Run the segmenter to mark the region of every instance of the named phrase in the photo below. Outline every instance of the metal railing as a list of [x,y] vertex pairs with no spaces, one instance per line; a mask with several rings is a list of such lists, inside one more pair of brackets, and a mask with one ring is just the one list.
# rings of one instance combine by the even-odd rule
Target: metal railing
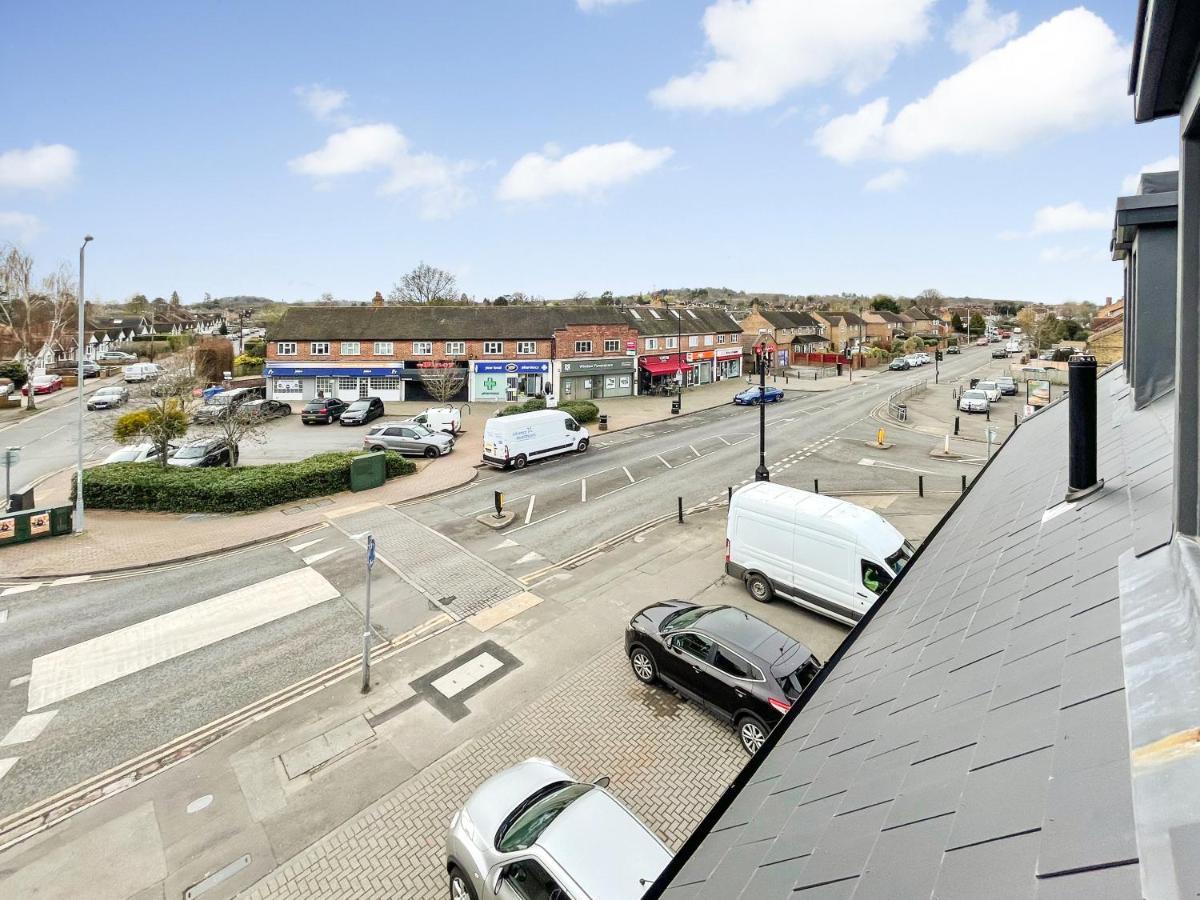
[[887,403],[889,416],[901,422],[907,421],[907,406],[905,402],[908,398],[925,391],[928,385],[928,379],[922,379],[916,382],[889,394]]

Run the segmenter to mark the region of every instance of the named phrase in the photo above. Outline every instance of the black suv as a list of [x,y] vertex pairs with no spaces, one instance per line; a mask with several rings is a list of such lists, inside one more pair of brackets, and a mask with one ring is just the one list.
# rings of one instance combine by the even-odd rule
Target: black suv
[[303,408],[301,415],[302,424],[312,424],[319,423],[330,424],[334,421],[339,419],[348,406],[347,402],[332,398],[310,400]]
[[769,733],[823,666],[808,648],[759,619],[737,608],[723,606],[703,607],[681,600],[669,600],[646,607],[632,618],[626,630],[626,648],[634,674],[644,685],[661,681],[733,724],[744,749],[752,754],[759,749]]
[[385,410],[383,402],[379,397],[367,397],[353,401],[340,417],[340,424],[344,426],[365,424],[384,415]]

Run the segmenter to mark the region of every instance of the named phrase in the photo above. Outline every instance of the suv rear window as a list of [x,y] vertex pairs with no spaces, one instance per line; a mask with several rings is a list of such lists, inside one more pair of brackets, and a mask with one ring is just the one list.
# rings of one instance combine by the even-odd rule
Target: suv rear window
[[552,822],[568,805],[595,787],[591,784],[568,782],[555,782],[536,792],[520,804],[502,823],[496,837],[496,848],[501,852],[508,853],[524,850],[533,845]]
[[327,402],[323,400],[315,400],[307,403],[305,407],[305,411],[324,411],[327,407]]

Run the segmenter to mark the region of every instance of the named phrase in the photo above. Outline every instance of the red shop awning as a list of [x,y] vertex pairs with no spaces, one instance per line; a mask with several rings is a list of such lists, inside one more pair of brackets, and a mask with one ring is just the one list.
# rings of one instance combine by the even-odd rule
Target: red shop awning
[[665,359],[657,357],[640,357],[639,364],[652,375],[661,375],[674,374],[681,369],[685,372],[692,370],[691,363],[681,362],[678,356],[673,356]]

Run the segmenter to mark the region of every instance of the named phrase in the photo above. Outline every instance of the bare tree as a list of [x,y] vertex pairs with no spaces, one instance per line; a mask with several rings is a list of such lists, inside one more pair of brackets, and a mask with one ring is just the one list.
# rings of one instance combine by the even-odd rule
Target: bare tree
[[190,423],[190,411],[195,402],[196,383],[189,354],[185,353],[181,365],[162,374],[155,381],[143,386],[132,399],[136,399],[144,405],[118,417],[113,425],[113,437],[120,444],[143,442],[152,444],[157,452],[155,458],[160,466],[165,467],[170,452],[187,433]]
[[464,370],[458,367],[440,367],[422,370],[420,374],[421,383],[433,398],[440,403],[446,403],[453,399],[463,388],[466,381]]
[[230,466],[237,466],[240,453],[240,445],[248,442],[261,444],[266,441],[267,433],[262,415],[254,413],[243,404],[232,409],[207,424],[207,431],[215,437],[222,438],[230,449]]
[[[33,258],[10,243],[0,251],[0,290],[4,295],[0,303],[0,326],[10,333],[17,347],[17,353],[28,366],[44,349],[56,347],[76,306],[73,276],[65,264],[45,278],[40,291],[32,290]],[[36,409],[35,394],[30,386],[27,409]]]
[[394,285],[388,296],[389,301],[396,303],[444,304],[456,300],[458,294],[455,277],[450,273],[427,264],[422,261],[416,268],[404,276],[400,282]]

